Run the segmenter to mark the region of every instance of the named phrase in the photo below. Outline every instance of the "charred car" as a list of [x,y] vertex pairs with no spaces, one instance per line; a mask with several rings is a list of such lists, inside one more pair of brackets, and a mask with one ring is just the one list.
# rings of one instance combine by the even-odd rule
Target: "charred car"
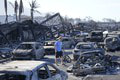
[[55,41],[45,41],[44,45],[45,53],[46,54],[55,54],[55,46],[54,48]]
[[85,39],[87,35],[77,34],[75,37],[75,41],[76,43],[85,41]]
[[62,42],[64,50],[66,48],[73,48],[75,44],[75,42],[73,38],[71,37],[62,37]]
[[12,53],[13,53],[13,59],[23,59],[21,60],[28,59],[38,59],[36,60],[43,58],[45,54],[45,52],[43,46],[38,42],[23,42],[19,45],[17,45],[19,46],[15,48]]
[[41,61],[11,61],[6,63],[5,63],[0,66],[0,80],[66,80],[68,79],[68,75],[64,72],[61,70],[60,70],[52,64],[47,62]]
[[112,56],[107,54],[108,55],[103,54],[101,51],[95,50],[93,51],[83,52],[80,56],[78,60],[71,66],[66,70],[70,72],[70,71],[76,76],[84,76],[92,74],[102,74],[100,73],[104,74],[109,73],[111,74],[115,72],[116,73],[118,66],[120,69],[120,63],[119,63],[116,61],[114,61]]
[[104,47],[107,51],[111,50],[115,51],[116,49],[120,48],[120,38],[116,36],[112,36],[114,37],[107,37],[104,41],[104,45],[105,43]]
[[103,36],[103,32],[101,31],[93,31],[89,33],[91,34],[87,37],[86,38],[87,41],[96,42],[103,42],[104,38]]
[[83,76],[84,75],[92,74],[96,73],[105,72],[105,68],[102,63],[102,60],[104,60],[104,53],[102,53],[102,52],[98,50],[93,50],[95,51],[90,51],[81,53],[80,57],[78,59],[72,67],[70,66],[72,68],[68,68],[67,72],[68,71],[71,72],[69,71],[74,72],[72,73],[76,76],[81,75]]
[[73,51],[73,57],[75,61],[78,59],[81,53],[88,51],[98,50],[104,53],[104,50],[103,49],[98,47],[96,43],[92,42],[79,42],[75,47]]

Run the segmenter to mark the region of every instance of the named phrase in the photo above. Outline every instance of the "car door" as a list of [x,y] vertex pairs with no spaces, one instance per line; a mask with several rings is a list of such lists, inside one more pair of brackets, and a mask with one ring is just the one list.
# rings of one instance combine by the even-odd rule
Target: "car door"
[[62,80],[62,78],[59,70],[57,69],[52,65],[47,65],[47,67],[51,77],[51,80]]
[[41,59],[44,55],[44,47],[43,49],[42,45],[38,44],[35,45],[36,57],[37,59]]
[[81,52],[90,51],[94,50],[93,49],[93,46],[90,44],[85,44],[81,46]]
[[48,69],[45,64],[44,66],[43,64],[43,66],[37,69],[37,77],[38,79],[36,80],[55,80],[53,79],[52,79],[49,72],[48,73]]

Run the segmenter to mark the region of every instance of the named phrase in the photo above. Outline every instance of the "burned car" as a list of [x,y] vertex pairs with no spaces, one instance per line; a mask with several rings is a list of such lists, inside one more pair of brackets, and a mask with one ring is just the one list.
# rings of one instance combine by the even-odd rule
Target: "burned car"
[[94,42],[98,41],[96,42],[102,42],[103,40],[103,32],[101,31],[93,31],[89,34],[92,34],[89,36],[91,36],[90,40]]
[[[105,71],[105,67],[101,64],[102,60],[104,60],[104,53],[102,53],[102,52],[98,50],[93,50],[95,51],[89,51],[81,53],[80,57],[78,59],[76,63],[75,61],[75,65],[74,63],[72,67],[70,65],[71,69],[71,72],[74,72],[72,73],[77,76],[80,75],[95,74],[93,73],[104,72]],[[70,69],[69,67],[67,71],[69,71],[70,73]]]
[[119,72],[120,70],[120,63],[119,63],[116,61],[114,61],[112,56],[107,54],[108,55],[103,54],[102,52],[98,50],[94,50],[94,51],[83,52],[75,63],[66,70],[69,72],[71,71],[75,76],[84,76],[92,74],[108,74],[106,73],[112,74],[117,72],[119,68]]
[[12,54],[12,49],[8,48],[0,48],[0,60],[7,59],[8,58],[12,58],[13,57]]
[[77,34],[75,37],[75,39],[76,43],[85,41],[85,39],[87,35]]
[[80,54],[87,51],[99,50],[104,53],[104,50],[103,49],[98,47],[97,44],[96,44],[93,42],[79,42],[75,47],[73,51],[73,57],[75,61],[79,58]]
[[104,38],[103,36],[103,32],[101,31],[91,31],[89,36],[86,37],[86,41],[97,42],[103,42]]
[[54,48],[55,41],[53,40],[51,41],[45,41],[44,45],[45,53],[46,54],[55,54],[55,46]]
[[71,37],[62,37],[62,42],[64,50],[66,48],[73,48],[75,44],[75,42],[73,38]]
[[104,47],[107,51],[111,50],[115,51],[116,49],[120,48],[120,38],[116,36],[112,36],[114,37],[107,37],[104,41],[104,45],[105,43]]
[[15,48],[12,53],[13,53],[13,59],[24,59],[22,60],[27,59],[38,59],[36,60],[43,58],[45,53],[43,46],[38,42],[23,42],[19,45],[17,45],[19,46]]
[[5,63],[0,66],[0,80],[66,80],[68,79],[68,75],[66,73],[61,70],[60,70],[51,63],[42,61],[12,61]]

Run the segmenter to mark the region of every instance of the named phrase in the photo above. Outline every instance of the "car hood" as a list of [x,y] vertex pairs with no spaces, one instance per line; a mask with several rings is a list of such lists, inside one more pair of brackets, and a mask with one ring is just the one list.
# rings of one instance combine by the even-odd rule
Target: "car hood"
[[93,50],[95,49],[74,49],[74,51],[80,52],[84,52]]
[[51,48],[56,48],[53,46],[44,46],[44,49]]

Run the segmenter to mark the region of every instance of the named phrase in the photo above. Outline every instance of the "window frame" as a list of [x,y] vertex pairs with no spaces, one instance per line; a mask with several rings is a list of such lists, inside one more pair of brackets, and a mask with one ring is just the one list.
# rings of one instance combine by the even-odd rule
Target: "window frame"
[[55,66],[51,64],[47,64],[46,66],[48,70],[48,72],[49,72],[51,77],[53,77],[50,71],[48,66],[50,66],[56,70],[58,75],[59,73],[59,71]]
[[51,78],[50,72],[49,71],[45,63],[44,65],[43,65],[37,69],[37,72],[38,80],[41,79],[43,79],[39,77],[38,72],[40,69],[40,68],[44,67],[45,69],[45,71],[46,69],[49,77],[47,79]]

